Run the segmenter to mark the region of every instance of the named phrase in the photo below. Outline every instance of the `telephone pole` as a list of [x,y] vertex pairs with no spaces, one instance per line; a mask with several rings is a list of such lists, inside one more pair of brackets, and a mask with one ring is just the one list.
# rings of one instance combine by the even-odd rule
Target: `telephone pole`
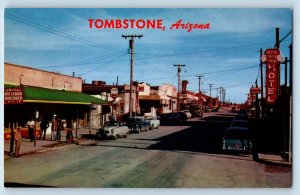
[[223,88],[221,86],[219,89],[220,96],[219,100],[220,98],[220,106],[222,102],[222,100]]
[[211,89],[214,84],[208,84],[210,88],[210,99],[211,97]]
[[126,39],[129,38],[130,38],[129,41],[129,45],[131,57],[130,64],[130,86],[129,103],[129,116],[132,117],[132,95],[133,79],[133,70],[134,54],[134,38],[139,38],[139,39],[144,36],[142,35],[137,35],[133,34],[135,35],[122,35],[122,37]]
[[199,80],[199,92],[198,90],[199,94],[199,98],[198,96],[199,99],[199,103],[201,103],[201,99],[200,101],[201,97],[201,78],[205,77],[202,75],[198,75],[196,76]]
[[178,70],[178,75],[177,73],[178,77],[178,86],[177,101],[177,109],[179,112],[180,108],[180,91],[181,93],[180,86],[180,77],[181,67],[185,67],[186,65],[181,64],[177,64],[177,65],[172,65],[176,67],[177,66]]

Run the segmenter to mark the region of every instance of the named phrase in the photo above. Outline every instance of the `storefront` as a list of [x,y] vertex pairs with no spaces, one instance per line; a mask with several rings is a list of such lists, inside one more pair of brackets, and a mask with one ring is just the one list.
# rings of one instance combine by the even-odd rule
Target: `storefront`
[[22,132],[24,137],[28,136],[27,128],[25,126],[28,120],[33,119],[37,122],[36,127],[36,132],[38,136],[40,132],[39,123],[43,118],[49,121],[59,117],[64,123],[64,127],[69,128],[73,128],[73,123],[77,121],[77,124],[83,126],[87,126],[89,122],[89,118],[92,104],[97,105],[106,105],[107,102],[98,98],[79,92],[50,89],[27,86],[5,85],[5,92],[9,89],[19,89],[23,94],[20,102],[11,101],[11,99],[15,99],[9,94],[7,92],[4,98],[5,102],[4,109],[4,123],[5,131],[4,138],[9,139],[8,134],[12,128],[14,129],[19,126],[24,127]]

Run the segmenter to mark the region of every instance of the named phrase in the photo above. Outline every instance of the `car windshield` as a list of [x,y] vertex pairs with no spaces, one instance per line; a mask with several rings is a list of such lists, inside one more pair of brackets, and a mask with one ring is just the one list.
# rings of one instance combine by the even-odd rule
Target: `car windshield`
[[234,127],[239,127],[248,128],[248,124],[247,121],[240,121],[236,120],[234,121],[233,121],[231,126]]
[[250,137],[249,131],[247,131],[239,129],[232,129],[228,130],[225,134],[225,139],[249,139]]

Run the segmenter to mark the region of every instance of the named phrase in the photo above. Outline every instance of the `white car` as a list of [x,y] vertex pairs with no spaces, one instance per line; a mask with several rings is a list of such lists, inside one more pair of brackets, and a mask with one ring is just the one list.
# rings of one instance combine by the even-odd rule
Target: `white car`
[[149,122],[150,124],[150,129],[158,128],[160,125],[160,120],[159,120],[155,117],[145,117],[145,120]]
[[193,117],[192,116],[192,115],[189,110],[183,110],[182,113],[183,111],[186,115],[188,119]]
[[124,123],[120,122],[116,122],[112,123],[111,122],[107,122],[104,126],[104,128],[99,130],[98,134],[103,138],[110,138],[117,139],[119,137],[127,137],[128,133],[129,135],[129,130],[128,126],[125,126]]

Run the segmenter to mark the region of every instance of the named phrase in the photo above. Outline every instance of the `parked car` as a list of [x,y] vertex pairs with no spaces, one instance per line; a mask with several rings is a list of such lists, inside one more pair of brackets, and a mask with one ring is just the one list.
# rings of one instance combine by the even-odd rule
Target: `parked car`
[[251,153],[252,144],[251,141],[251,137],[250,132],[248,128],[238,127],[229,127],[228,129],[227,127],[225,134],[223,138],[223,150],[228,151],[242,152],[246,152]]
[[193,117],[192,116],[192,115],[189,110],[185,110],[181,111],[184,112],[187,116],[188,119]]
[[187,115],[183,112],[176,112],[174,113],[169,113],[162,116],[161,117],[161,122],[182,122],[187,121]]
[[127,137],[129,130],[128,126],[124,126],[126,125],[122,122],[107,122],[104,126],[103,128],[99,129],[100,130],[96,133],[102,138],[110,138],[117,139],[119,137]]
[[150,128],[150,122],[145,120],[144,117],[132,117],[128,119],[127,123],[126,123],[129,128],[131,132],[135,132],[140,133],[142,131],[148,131]]
[[160,125],[160,120],[159,120],[155,117],[145,117],[145,120],[149,122],[150,124],[150,129],[158,128]]
[[167,122],[172,120],[173,114],[174,113],[164,113],[160,115],[159,118],[161,123]]

